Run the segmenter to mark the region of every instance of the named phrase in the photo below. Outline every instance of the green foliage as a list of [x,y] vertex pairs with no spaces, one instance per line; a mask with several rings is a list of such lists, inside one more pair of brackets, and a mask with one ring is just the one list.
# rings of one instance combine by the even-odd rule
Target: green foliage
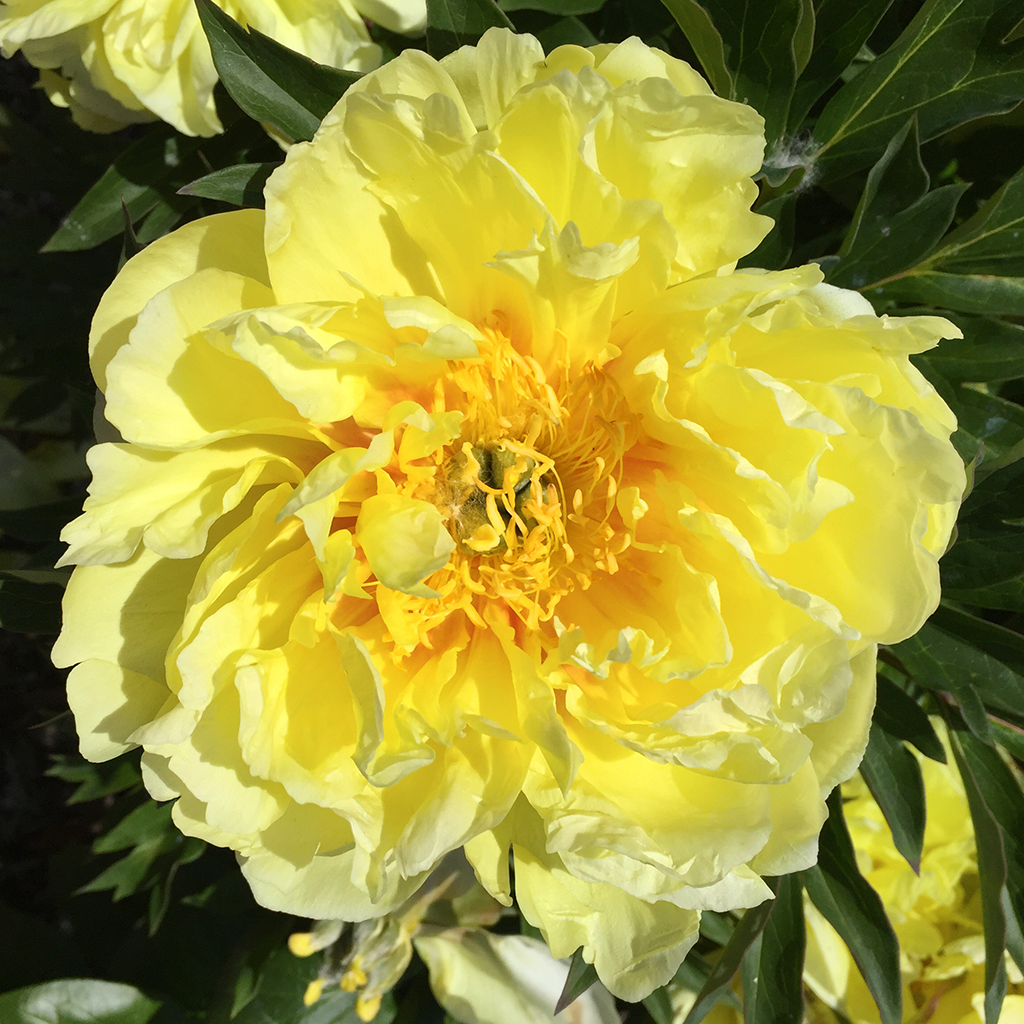
[[219,76],[228,92],[242,110],[256,121],[265,122],[293,141],[311,140],[323,117],[359,75],[321,65],[288,49],[255,29],[245,30],[210,0],[195,0]]
[[[617,42],[632,34],[702,67],[717,92],[756,107],[765,116],[768,141],[757,208],[777,224],[743,266],[777,269],[817,259],[833,285],[860,290],[880,312],[949,316],[964,334],[913,360],[958,416],[956,444],[972,473],[954,544],[941,563],[944,602],[921,633],[881,652],[878,699],[862,772],[905,859],[919,866],[927,812],[917,755],[947,759],[928,714],[945,714],[979,842],[979,886],[986,928],[986,1017],[994,1022],[1006,988],[1004,949],[1024,968],[1024,800],[1014,762],[1024,763],[1024,174],[1018,138],[1024,119],[1024,25],[1018,0],[785,0],[768,4],[742,0],[428,0],[427,38],[411,40],[372,28],[387,54],[414,45],[440,58],[496,25],[533,32],[545,47]],[[223,85],[216,98],[225,133],[213,139],[186,138],[157,123],[106,137],[83,133],[30,89],[0,107],[0,524],[0,626],[15,650],[45,659],[46,638],[56,632],[66,572],[53,570],[60,530],[81,508],[95,394],[85,358],[89,318],[119,261],[182,223],[233,206],[262,207],[262,186],[283,158],[263,124],[286,141],[308,140],[357,75],[317,64],[229,18],[212,0],[196,0]],[[16,754],[47,776],[10,816],[15,849],[41,850],[0,910],[0,928],[24,940],[3,966],[0,1019],[17,1024],[177,1024],[355,1024],[354,998],[336,987],[307,1009],[301,995],[320,967],[320,956],[299,961],[283,948],[294,922],[255,907],[232,857],[179,834],[166,807],[146,801],[135,762],[89,765],[76,754],[67,712],[41,699],[60,682],[43,667],[44,686],[26,683],[28,738]],[[800,1020],[804,893],[846,941],[888,1024],[901,1018],[897,943],[877,895],[857,870],[838,791],[831,796],[818,866],[772,882],[776,898],[739,916],[704,914],[700,940],[673,980],[697,996],[685,1024],[697,1024],[719,1001],[742,1007],[747,1024]],[[379,1024],[445,1021],[416,964],[377,1018]],[[628,1023],[674,1019],[666,989],[629,1011]],[[594,969],[575,954],[561,1003],[569,1003],[594,983]]]
[[853,848],[843,815],[841,796],[837,788],[828,799],[829,816],[820,836],[818,865],[801,873],[802,881],[810,899],[845,942],[877,1004],[883,1024],[899,1024],[902,1019],[902,985],[900,972],[898,942],[880,899],[858,870]]
[[490,0],[427,0],[427,41],[429,52],[439,58],[463,45],[473,42],[490,27],[513,27],[512,23],[499,7]]
[[806,944],[802,888],[798,875],[780,877],[767,922],[752,944],[742,962],[741,970],[744,996],[744,1024],[788,1024],[804,1019],[804,996],[802,972]]
[[869,740],[860,771],[890,828],[895,846],[919,874],[926,819],[924,780],[918,761],[907,749],[901,739],[887,731],[876,720],[871,726]]
[[555,1005],[555,1013],[561,1012],[592,986],[597,980],[597,974],[592,964],[585,962],[582,955],[582,946],[573,953],[564,987]]
[[236,206],[251,207],[264,207],[263,190],[264,185],[277,164],[268,162],[262,163],[240,164],[213,172],[179,189],[179,194],[195,196],[222,201]]
[[729,995],[731,985],[739,972],[746,956],[755,947],[773,912],[774,903],[771,899],[745,913],[725,944],[720,955],[699,991],[695,1002],[684,1019],[683,1024],[698,1024],[712,1008]]
[[67,979],[54,981],[19,989],[0,996],[0,1018],[7,1024],[147,1024],[160,1005],[132,986],[97,980]]

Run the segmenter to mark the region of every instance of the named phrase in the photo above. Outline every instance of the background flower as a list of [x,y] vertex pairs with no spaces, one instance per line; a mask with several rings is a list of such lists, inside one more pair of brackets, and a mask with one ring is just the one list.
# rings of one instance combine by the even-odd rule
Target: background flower
[[311,144],[295,146],[267,186],[267,208],[201,220],[152,245],[127,265],[97,310],[91,343],[94,372],[123,441],[90,451],[94,480],[85,513],[64,531],[74,572],[54,660],[74,668],[68,686],[86,757],[103,758],[140,743],[146,784],[186,833],[236,850],[259,902],[298,914],[355,920],[382,915],[405,901],[447,852],[463,845],[483,884],[509,903],[508,849],[514,850],[517,903],[560,958],[581,946],[613,993],[635,1000],[669,978],[696,937],[698,910],[755,906],[770,894],[760,878],[813,864],[826,794],[853,771],[864,748],[874,691],[875,643],[909,636],[937,603],[938,567],[964,483],[949,410],[906,358],[956,330],[939,318],[878,319],[861,297],[823,285],[817,266],[776,273],[730,271],[770,225],[748,210],[761,154],[760,117],[748,108],[716,97],[689,67],[633,40],[614,47],[562,47],[545,58],[536,40],[497,30],[439,63],[412,50],[351,88]]
[[[917,754],[924,778],[928,813],[919,875],[895,848],[889,827],[859,774],[843,787],[846,815],[860,870],[881,897],[899,940],[904,988],[904,1021],[930,1021],[934,1024],[981,1024],[984,1019],[985,948],[976,843],[966,793],[948,745],[942,720],[932,719],[948,751],[946,765]],[[879,1020],[878,1010],[846,948],[832,928],[811,905],[807,905],[808,949],[804,979],[825,1005],[817,1010],[822,1019],[833,1019],[825,1007],[838,1008],[850,1022],[873,1024]],[[999,1019],[1006,1024],[1024,1020],[1024,979],[1010,957],[1006,959],[1011,984]]]
[[[181,0],[5,0],[0,6],[0,46],[7,57],[20,50],[41,72],[41,83],[54,103],[70,107],[77,124],[94,131],[112,131],[134,122],[162,119],[188,135],[210,136],[222,130],[212,97],[217,75],[195,5]],[[424,0],[301,0],[300,4],[271,0],[223,0],[217,4],[238,21],[321,63],[364,72],[380,64],[381,49],[371,41],[362,19],[366,16],[397,32],[420,32],[425,22]]]

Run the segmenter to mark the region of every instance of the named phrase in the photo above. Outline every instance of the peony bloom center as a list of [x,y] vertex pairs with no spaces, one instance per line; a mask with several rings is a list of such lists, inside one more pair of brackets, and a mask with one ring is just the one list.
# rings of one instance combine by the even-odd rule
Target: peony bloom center
[[616,383],[591,362],[580,372],[570,373],[569,360],[555,361],[549,371],[519,349],[502,329],[506,318],[496,311],[481,331],[480,358],[453,363],[450,374],[436,382],[431,419],[453,413],[458,419],[460,436],[424,458],[403,460],[401,448],[387,470],[397,493],[435,506],[451,541],[448,563],[424,580],[428,590],[420,593],[377,592],[377,600],[403,605],[401,638],[392,632],[399,657],[420,644],[431,649],[442,645],[431,631],[453,627],[452,616],[485,629],[494,616],[518,629],[534,630],[554,617],[560,599],[575,588],[588,589],[596,574],[617,572],[619,556],[632,544],[631,519],[618,511],[624,459],[637,434],[636,424]]

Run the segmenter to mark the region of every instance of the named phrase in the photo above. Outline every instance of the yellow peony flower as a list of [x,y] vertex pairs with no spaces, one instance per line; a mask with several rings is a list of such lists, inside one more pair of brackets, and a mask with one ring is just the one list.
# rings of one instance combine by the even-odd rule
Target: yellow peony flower
[[[0,48],[7,58],[20,50],[40,72],[40,82],[56,105],[69,107],[77,124],[94,131],[109,132],[133,123],[162,119],[187,135],[211,136],[222,130],[212,96],[218,77],[193,0],[1,0],[0,5]],[[298,4],[279,0],[216,0],[219,6],[243,25],[251,26],[320,63],[365,72],[380,65],[381,49],[370,40],[363,18],[367,17],[396,32],[418,32],[425,26],[425,0],[302,0]]]
[[670,978],[697,935],[698,910],[755,906],[770,895],[761,878],[813,864],[826,794],[854,771],[865,745],[874,692],[875,644],[912,634],[938,602],[938,568],[965,480],[949,438],[955,419],[906,357],[956,330],[941,318],[876,318],[864,298],[823,285],[816,265],[777,273],[732,271],[770,225],[749,210],[763,147],[762,119],[748,107],[717,98],[690,67],[637,41],[544,53],[535,39],[496,30],[439,62],[411,49],[349,90],[311,143],[296,145],[266,187],[267,206],[191,222],[128,262],[98,307],[91,339],[92,367],[122,442],[92,448],[93,482],[85,513],[65,530],[73,573],[54,661],[73,666],[68,689],[86,757],[103,759],[140,744],[146,784],[185,832],[236,850],[259,902],[324,920],[378,918],[406,900],[446,852],[462,847],[489,892],[510,903],[509,847],[514,851],[516,900],[559,958],[581,946],[613,993],[635,1000]]
[[[921,765],[925,784],[927,819],[919,876],[896,849],[883,815],[859,776],[844,786],[845,811],[860,870],[880,895],[900,942],[904,1019],[907,1024],[984,1024],[984,937],[975,840],[966,793],[950,752],[947,765],[926,758],[914,751]],[[879,1012],[844,943],[814,907],[807,904],[808,946],[804,978],[821,1003],[811,1015],[813,1020],[834,1021],[827,1007],[838,1008],[852,1024],[879,1024]],[[1000,1017],[1002,1024],[1024,1023],[1024,980],[1010,958],[1006,960],[1011,983]],[[948,748],[944,723],[933,718],[933,723]]]

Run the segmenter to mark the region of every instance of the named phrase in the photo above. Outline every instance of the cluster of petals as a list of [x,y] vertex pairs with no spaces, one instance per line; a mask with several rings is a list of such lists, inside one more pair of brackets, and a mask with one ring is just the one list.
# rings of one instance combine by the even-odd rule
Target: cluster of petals
[[[895,847],[888,824],[860,775],[843,786],[845,814],[861,871],[880,896],[900,942],[904,1021],[928,1020],[932,1024],[982,1024],[985,1016],[985,946],[976,842],[966,793],[947,743],[947,764],[917,755],[922,769],[928,813],[919,873],[914,871]],[[843,941],[812,906],[808,907],[808,951],[804,978],[820,1002],[811,1019],[829,1024],[838,1019],[828,1011],[836,1009],[852,1024],[878,1024],[879,1012]],[[999,1020],[1005,1024],[1024,1024],[1024,978],[1008,954],[1006,964],[1010,982]],[[945,742],[945,727],[939,719],[932,720]]]
[[771,224],[750,211],[763,150],[762,119],[751,108],[716,97],[691,67],[637,41],[544,53],[535,39],[496,29],[440,61],[410,49],[348,90],[311,143],[295,145],[266,188],[266,206],[199,220],[154,243],[126,265],[98,307],[91,340],[92,367],[119,439],[91,449],[93,481],[84,514],[64,531],[73,572],[55,661],[72,666],[68,690],[86,756],[100,760],[139,744],[145,781],[184,832],[233,849],[259,902],[320,919],[369,920],[402,905],[446,853],[461,847],[486,889],[540,928],[556,958],[580,948],[613,993],[634,1000],[669,979],[696,938],[700,910],[755,906],[771,895],[762,878],[813,864],[827,794],[857,768],[874,704],[875,645],[911,635],[938,602],[938,570],[965,481],[949,410],[907,359],[956,331],[941,318],[877,318],[864,298],[823,285],[819,268],[735,271]]
[[[210,136],[222,131],[212,93],[219,78],[193,0],[1,0],[0,5],[0,48],[7,58],[20,50],[39,71],[41,84],[55,105],[69,107],[77,123],[92,131],[109,132],[133,123],[161,119],[187,135]],[[242,25],[252,27],[322,64],[364,72],[381,64],[381,48],[370,40],[364,18],[369,18],[396,32],[421,32],[425,23],[425,0],[216,0],[217,5]]]

